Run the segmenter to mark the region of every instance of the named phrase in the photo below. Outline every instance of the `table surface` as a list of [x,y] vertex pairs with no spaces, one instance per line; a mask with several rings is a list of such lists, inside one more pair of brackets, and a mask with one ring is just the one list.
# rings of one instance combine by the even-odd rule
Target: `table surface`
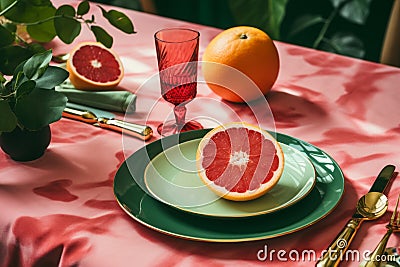
[[[266,97],[274,117],[277,131],[301,139],[319,147],[333,157],[341,167],[345,177],[345,192],[341,201],[334,211],[325,218],[305,229],[291,234],[271,239],[238,243],[211,243],[179,239],[159,233],[134,221],[120,208],[113,194],[113,179],[119,167],[127,156],[146,144],[141,140],[122,138],[120,134],[64,118],[51,125],[52,141],[44,156],[37,160],[23,163],[15,162],[0,151],[0,266],[77,266],[84,267],[97,266],[188,266],[203,264],[210,266],[251,265],[286,266],[309,266],[315,263],[296,261],[281,261],[274,256],[273,261],[262,262],[257,259],[257,252],[267,246],[268,250],[303,251],[312,248],[317,254],[326,248],[352,214],[358,198],[366,193],[382,167],[388,163],[400,168],[400,113],[398,109],[400,98],[398,86],[400,82],[400,69],[283,43],[276,41],[281,63],[279,77],[272,90]],[[158,92],[143,90],[142,84],[151,82],[157,72],[157,66],[153,35],[159,29],[170,27],[190,27],[201,32],[200,57],[209,41],[222,30],[128,10],[123,10],[133,21],[138,34],[128,35],[113,30],[101,17],[100,11],[96,5],[92,5],[92,9],[98,20],[114,37],[114,49],[120,56],[125,68],[125,75],[120,87],[138,94],[138,111],[128,118],[155,127],[172,108],[170,104],[160,101],[149,116],[149,104],[160,97]],[[385,226],[394,207],[396,197],[400,192],[400,182],[394,181],[388,193],[389,211],[381,219],[363,224],[350,247],[362,252],[373,249],[385,231]],[[192,103],[188,104],[189,114],[199,115],[211,109],[222,123],[232,120],[232,116],[223,112],[226,107],[246,118],[245,106],[222,101],[205,86],[199,86],[198,98],[214,100],[209,103]],[[55,40],[50,44],[55,53],[68,52],[77,42],[95,39],[83,26],[84,33],[70,46]],[[389,246],[399,246],[399,238],[394,235],[389,241]],[[358,266],[358,262],[347,261],[340,266]],[[151,141],[158,139],[160,135],[156,134]],[[67,1],[75,6],[79,2]],[[221,110],[216,109],[222,103]]]

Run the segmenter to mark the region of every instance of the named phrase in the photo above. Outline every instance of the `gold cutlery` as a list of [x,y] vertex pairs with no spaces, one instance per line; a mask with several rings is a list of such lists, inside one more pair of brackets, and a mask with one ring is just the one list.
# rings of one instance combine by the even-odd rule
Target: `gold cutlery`
[[368,193],[359,199],[357,203],[356,210],[351,219],[346,224],[342,231],[341,231],[330,245],[319,261],[316,264],[317,267],[327,267],[336,266],[340,263],[341,257],[345,252],[354,238],[360,226],[363,221],[376,219],[382,216],[387,211],[387,198],[383,193],[386,187],[393,175],[395,168],[393,165],[387,165],[382,169]]
[[120,120],[114,118],[114,114],[101,110],[76,104],[68,103],[62,114],[62,116],[67,118],[76,120],[91,124],[98,127],[107,129],[122,133],[144,140],[148,140],[152,137],[153,133],[152,129],[148,126]]
[[400,196],[400,195],[399,195],[394,209],[391,217],[387,226],[386,225],[387,231],[380,241],[368,260],[365,265],[361,265],[361,266],[368,267],[379,267],[381,262],[380,257],[384,254],[389,238],[393,232],[399,232],[400,230],[400,211],[398,211],[398,207]]

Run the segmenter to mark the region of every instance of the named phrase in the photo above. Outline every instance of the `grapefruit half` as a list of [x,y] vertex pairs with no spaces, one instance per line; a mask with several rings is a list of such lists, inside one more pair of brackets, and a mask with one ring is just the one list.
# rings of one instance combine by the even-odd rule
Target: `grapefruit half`
[[74,86],[75,88],[83,90],[95,90],[110,89],[116,87],[122,79],[124,72],[123,66],[117,54],[110,49],[107,48],[100,43],[96,42],[83,42],[76,46],[71,52],[66,65],[67,69],[70,73],[69,77],[70,81]]
[[281,148],[278,142],[271,134],[255,125],[239,122],[234,122],[214,128],[203,137],[198,146],[196,157],[196,165],[198,173],[202,181],[216,194],[226,199],[236,201],[245,201],[254,199],[263,195],[275,186],[279,180],[283,171],[284,165],[284,156]]

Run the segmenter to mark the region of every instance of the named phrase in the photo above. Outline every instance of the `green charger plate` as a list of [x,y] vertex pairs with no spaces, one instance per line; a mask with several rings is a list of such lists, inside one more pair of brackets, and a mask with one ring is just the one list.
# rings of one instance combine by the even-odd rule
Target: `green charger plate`
[[318,148],[306,142],[277,132],[277,140],[282,143],[294,148],[305,154],[312,162],[316,171],[316,184],[312,191],[303,199],[291,206],[273,213],[251,217],[225,218],[201,216],[176,209],[155,199],[148,194],[144,182],[144,176],[145,168],[153,158],[165,150],[177,144],[200,138],[206,134],[210,129],[203,129],[166,137],[148,144],[131,155],[121,166],[117,172],[114,181],[114,193],[118,203],[124,211],[136,221],[154,230],[173,236],[187,239],[214,242],[237,242],[266,239],[291,233],[305,228],[317,222],[326,216],[336,207],[344,192],[344,178],[341,170],[337,163],[327,154]]

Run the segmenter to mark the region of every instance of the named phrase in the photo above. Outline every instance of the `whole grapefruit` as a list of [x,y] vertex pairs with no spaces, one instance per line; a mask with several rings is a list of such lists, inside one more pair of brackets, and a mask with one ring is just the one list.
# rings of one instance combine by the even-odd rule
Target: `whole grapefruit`
[[[224,99],[233,102],[246,102],[254,100],[268,93],[277,79],[280,65],[279,60],[279,55],[273,40],[263,31],[254,27],[244,26],[238,26],[226,30],[217,35],[208,45],[205,50],[202,58],[203,62],[202,66],[204,78],[211,90]],[[242,73],[253,82],[256,86],[249,86],[249,82],[245,83],[241,77],[236,73],[228,69],[232,68]]]

